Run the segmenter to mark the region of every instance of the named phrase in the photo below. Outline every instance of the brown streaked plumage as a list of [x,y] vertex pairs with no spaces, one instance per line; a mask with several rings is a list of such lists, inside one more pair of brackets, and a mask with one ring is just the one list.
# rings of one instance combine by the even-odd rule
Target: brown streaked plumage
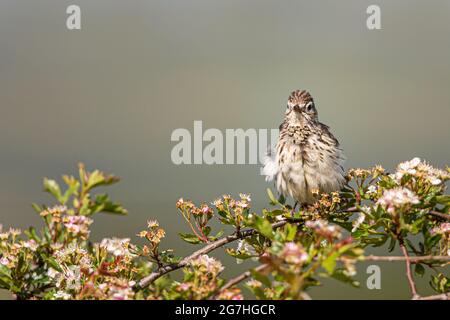
[[296,90],[289,96],[284,120],[280,127],[279,137],[275,152],[270,153],[264,162],[263,173],[269,181],[275,179],[277,190],[285,196],[289,196],[302,204],[312,204],[317,200],[313,192],[326,193],[340,190],[345,182],[343,165],[344,156],[337,140],[330,132],[329,127],[319,122],[318,115],[312,96],[306,90]]

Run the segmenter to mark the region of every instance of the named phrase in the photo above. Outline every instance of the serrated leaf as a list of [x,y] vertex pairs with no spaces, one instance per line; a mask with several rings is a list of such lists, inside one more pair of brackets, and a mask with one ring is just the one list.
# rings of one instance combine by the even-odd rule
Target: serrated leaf
[[192,244],[198,244],[202,242],[196,235],[192,234],[183,233],[179,233],[180,238],[185,241]]
[[126,215],[129,213],[128,212],[121,204],[112,202],[106,194],[100,194],[102,195],[97,195],[94,201],[94,205],[90,205],[91,214],[100,212],[121,215]]
[[338,252],[335,252],[330,255],[322,262],[322,266],[330,275],[333,274],[334,270],[336,266],[336,259],[338,258],[339,254]]
[[102,185],[105,181],[105,177],[103,173],[98,170],[94,170],[94,171],[88,174],[88,178],[86,187],[87,187],[88,190],[100,185]]

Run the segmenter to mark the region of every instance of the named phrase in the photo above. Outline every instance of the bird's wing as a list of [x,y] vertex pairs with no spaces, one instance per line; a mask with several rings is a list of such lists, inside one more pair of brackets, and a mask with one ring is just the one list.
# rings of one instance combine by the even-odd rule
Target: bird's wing
[[266,176],[266,181],[270,181],[274,180],[274,179],[277,174],[279,170],[278,164],[276,160],[276,153],[274,149],[270,146],[269,146],[265,157],[264,158],[263,163],[262,174]]
[[[279,171],[278,160],[277,162],[276,155],[276,147],[270,146],[269,145],[267,150],[266,155],[263,160],[262,175],[266,175],[266,181],[271,181],[275,178]],[[286,125],[284,121],[279,127],[280,131]]]

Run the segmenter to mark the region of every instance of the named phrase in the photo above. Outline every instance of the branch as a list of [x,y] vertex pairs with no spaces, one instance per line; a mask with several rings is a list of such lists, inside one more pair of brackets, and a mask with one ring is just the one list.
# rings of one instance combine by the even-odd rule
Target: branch
[[429,212],[429,214],[440,218],[445,220],[450,221],[450,215],[448,214],[443,213],[436,211],[433,210]]
[[[425,256],[421,256],[409,257],[410,264],[414,264],[419,263],[425,261],[450,261],[450,256],[436,256],[429,255]],[[364,257],[362,261],[370,261],[391,262],[405,261],[408,259],[404,256],[375,256],[372,255]]]
[[412,299],[416,299],[419,298],[414,280],[412,275],[411,268],[411,262],[406,248],[404,244],[402,239],[400,237],[399,242],[399,244],[405,258],[406,264],[406,274],[411,291],[412,295]]
[[[140,280],[138,284],[137,283],[138,288],[143,288],[149,285],[157,279],[162,276],[168,273],[184,267],[188,265],[190,261],[194,260],[200,256],[208,253],[216,249],[234,241],[252,236],[258,232],[256,229],[249,229],[241,231],[239,235],[235,234],[231,235],[215,241],[209,244],[197,251],[186,257],[182,259],[179,263],[165,266],[161,268]],[[286,219],[272,224],[272,228],[276,229],[283,226],[289,222],[300,222],[304,220],[298,219]]]
[[445,294],[433,295],[429,296],[421,297],[416,298],[416,300],[450,300],[450,293],[443,293]]

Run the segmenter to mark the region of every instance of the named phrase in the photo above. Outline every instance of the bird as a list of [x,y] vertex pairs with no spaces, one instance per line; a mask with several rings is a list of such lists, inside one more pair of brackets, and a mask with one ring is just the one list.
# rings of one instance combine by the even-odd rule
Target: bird
[[295,202],[292,213],[298,204],[304,207],[315,203],[319,194],[335,192],[341,190],[346,183],[344,167],[345,157],[338,141],[330,131],[329,127],[319,121],[318,114],[314,100],[310,93],[305,90],[295,90],[289,96],[283,122],[279,127],[279,136],[275,148],[270,147],[263,161],[262,174],[265,175],[267,181],[274,181],[278,193],[284,196],[293,198]]

